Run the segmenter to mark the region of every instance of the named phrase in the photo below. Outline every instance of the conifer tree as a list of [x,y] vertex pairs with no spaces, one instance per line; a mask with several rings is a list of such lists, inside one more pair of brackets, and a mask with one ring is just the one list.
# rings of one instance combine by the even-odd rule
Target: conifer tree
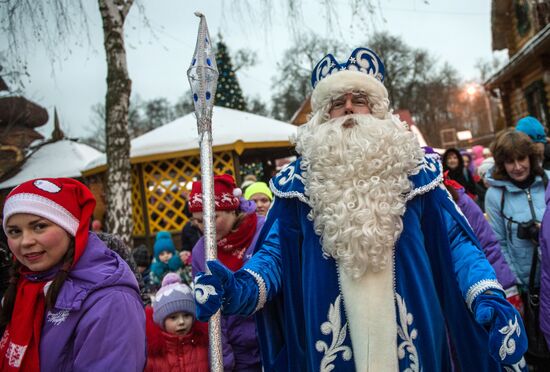
[[217,44],[216,60],[219,76],[216,94],[215,105],[244,111],[246,110],[246,102],[232,65],[230,56],[229,56],[226,44],[221,39]]

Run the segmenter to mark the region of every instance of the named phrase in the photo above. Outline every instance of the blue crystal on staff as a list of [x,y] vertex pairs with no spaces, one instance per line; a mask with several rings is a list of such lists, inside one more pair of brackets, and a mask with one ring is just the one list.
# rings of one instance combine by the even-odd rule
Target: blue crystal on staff
[[219,72],[218,74],[215,56],[212,50],[208,30],[204,16],[200,15],[200,20],[198,37],[192,61],[187,73],[192,92],[196,115],[199,121],[210,122],[212,113],[213,101],[211,98],[215,96]]

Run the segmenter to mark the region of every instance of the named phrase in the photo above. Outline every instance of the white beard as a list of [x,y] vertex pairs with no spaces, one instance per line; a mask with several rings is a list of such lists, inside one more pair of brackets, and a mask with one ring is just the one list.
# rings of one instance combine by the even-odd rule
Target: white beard
[[[402,217],[405,211],[405,196],[412,189],[408,177],[422,161],[424,154],[415,136],[398,120],[390,115],[388,119],[378,119],[370,115],[351,115],[330,120],[322,123],[322,116],[318,114],[299,130],[296,140],[296,149],[302,156],[302,166],[306,193],[313,207],[308,217],[314,222],[315,233],[320,235],[323,253],[336,259],[342,269],[355,279],[362,277],[367,271],[378,272],[385,269],[391,261],[394,247],[403,229]],[[352,123],[352,127],[344,128],[343,123]]]

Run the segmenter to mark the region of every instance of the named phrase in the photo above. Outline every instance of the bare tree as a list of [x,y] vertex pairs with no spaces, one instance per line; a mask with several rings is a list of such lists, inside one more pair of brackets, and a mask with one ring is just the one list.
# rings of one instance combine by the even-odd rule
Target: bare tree
[[[294,42],[299,42],[304,32],[304,6],[307,5],[307,13],[316,17],[321,17],[325,22],[326,30],[338,38],[344,34],[337,34],[344,29],[340,24],[340,13],[348,12],[351,17],[350,26],[357,28],[358,32],[371,30],[380,22],[386,21],[381,13],[381,0],[348,0],[337,2],[330,0],[311,1],[299,0],[283,0],[279,1],[259,0],[223,0],[221,7],[236,18],[243,28],[252,27],[256,33],[260,28],[266,32],[272,28],[273,20],[285,20]],[[427,0],[422,1],[428,4]]]
[[[130,142],[128,131],[128,109],[131,90],[131,81],[128,74],[124,37],[124,22],[135,0],[98,0],[99,11],[102,19],[107,66],[107,91],[105,104],[107,161],[109,165],[107,180],[107,227],[109,231],[118,235],[127,243],[131,242],[132,225],[131,184],[131,171],[129,158]],[[69,40],[76,35],[89,35],[84,1],[80,0],[2,0],[0,4],[0,25],[2,32],[6,33],[12,64],[25,66],[26,62],[23,51],[28,51],[28,41],[44,43],[52,64],[57,60],[60,49],[57,45],[70,45]]]
[[[128,13],[136,0],[97,0],[102,21],[107,65],[107,91],[105,103],[107,161],[109,165],[107,180],[107,207],[108,213],[107,226],[110,231],[121,236],[126,243],[130,242],[132,229],[131,182],[131,171],[129,158],[130,140],[128,129],[128,117],[131,83],[127,67],[124,37],[124,26]],[[82,28],[87,31],[86,4],[83,0],[0,0],[0,30],[7,35],[9,54],[14,65],[26,66],[25,51],[30,51],[28,45],[32,40],[33,48],[36,42],[44,44],[53,66],[58,57],[58,53],[66,53],[70,38],[76,39],[76,45],[82,44],[81,35],[86,35],[89,41],[88,32],[82,32]],[[267,29],[270,25],[270,19],[273,9],[272,2],[266,1],[252,2],[248,0],[230,0],[232,7],[228,10],[235,15],[241,15],[245,9],[257,26],[259,18]],[[367,15],[374,15],[379,7],[379,0],[348,0],[349,8],[353,16],[361,18]],[[283,7],[288,15],[288,24],[294,35],[299,35],[302,1],[286,0]],[[337,14],[332,1],[322,0],[319,4],[324,11],[328,29],[332,28],[332,22],[337,22]],[[254,13],[262,12],[265,17],[254,17]],[[369,22],[358,22],[365,25]],[[245,65],[251,61],[243,61]],[[63,49],[56,46],[63,45]]]
[[273,80],[272,87],[274,93],[272,96],[272,110],[271,115],[278,120],[288,121],[300,106],[304,100],[311,92],[311,71],[320,58],[329,53],[336,55],[343,55],[344,51],[349,54],[349,48],[345,45],[334,40],[319,37],[313,34],[302,35],[302,40],[294,43],[290,48],[286,50],[283,57],[277,67],[278,73]]

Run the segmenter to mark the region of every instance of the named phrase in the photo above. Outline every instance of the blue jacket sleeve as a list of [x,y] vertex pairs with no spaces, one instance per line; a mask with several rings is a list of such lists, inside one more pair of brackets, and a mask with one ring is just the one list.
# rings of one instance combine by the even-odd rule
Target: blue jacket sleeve
[[488,290],[494,290],[503,291],[502,287],[498,281],[495,272],[486,258],[482,250],[478,248],[448,211],[444,209],[443,214],[447,228],[451,249],[451,253],[454,271],[461,292],[469,308],[471,309],[472,304],[476,297]]
[[259,249],[245,265],[244,267],[235,273],[235,280],[241,288],[247,288],[252,289],[245,298],[248,299],[237,308],[239,309],[233,309],[232,313],[247,316],[251,315],[263,307],[263,305],[277,294],[281,287],[281,255],[279,235],[279,225],[278,221],[274,221],[270,226],[266,236]]
[[121,290],[108,291],[107,295],[96,293],[99,297],[81,319],[75,333],[73,361],[73,371],[143,371],[146,360],[145,315],[142,305],[137,297]]

